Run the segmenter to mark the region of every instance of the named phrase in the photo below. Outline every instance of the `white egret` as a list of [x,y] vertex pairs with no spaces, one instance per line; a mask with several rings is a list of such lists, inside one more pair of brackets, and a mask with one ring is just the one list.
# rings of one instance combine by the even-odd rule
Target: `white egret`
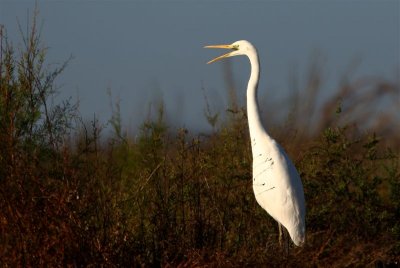
[[233,50],[208,62],[211,63],[229,57],[241,55],[245,55],[249,58],[251,67],[251,73],[247,88],[247,105],[248,121],[251,141],[253,162],[253,188],[256,199],[259,205],[269,213],[279,224],[280,230],[282,225],[286,228],[294,244],[298,246],[302,245],[305,241],[305,201],[302,183],[299,175],[294,165],[281,146],[268,134],[263,125],[260,116],[257,98],[257,91],[260,71],[258,54],[256,49],[249,41],[241,40],[228,45],[213,45],[205,46],[205,48],[217,48],[230,49]]

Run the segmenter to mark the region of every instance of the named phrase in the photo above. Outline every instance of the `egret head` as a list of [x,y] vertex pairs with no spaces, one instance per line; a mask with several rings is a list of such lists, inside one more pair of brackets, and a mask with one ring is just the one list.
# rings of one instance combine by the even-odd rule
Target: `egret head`
[[236,56],[241,55],[245,55],[249,56],[249,53],[254,54],[256,50],[254,46],[249,42],[245,40],[240,40],[228,45],[210,45],[203,47],[206,48],[220,48],[229,49],[233,50],[229,52],[213,59],[206,64],[209,64],[215,62],[224,58]]

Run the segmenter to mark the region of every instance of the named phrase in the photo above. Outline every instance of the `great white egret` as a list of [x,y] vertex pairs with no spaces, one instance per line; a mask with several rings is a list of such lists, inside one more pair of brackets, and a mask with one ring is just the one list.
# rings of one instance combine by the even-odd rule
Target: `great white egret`
[[230,49],[233,50],[208,62],[211,63],[229,57],[244,55],[249,58],[251,67],[251,73],[247,88],[247,105],[248,121],[251,141],[253,162],[253,188],[256,199],[259,205],[269,213],[279,224],[280,230],[282,225],[286,228],[294,244],[298,246],[302,245],[305,241],[305,201],[302,183],[299,175],[294,165],[283,149],[267,132],[262,123],[260,116],[257,98],[257,91],[260,71],[258,54],[256,49],[249,41],[241,40],[228,45],[213,45],[205,46],[205,48],[215,48]]

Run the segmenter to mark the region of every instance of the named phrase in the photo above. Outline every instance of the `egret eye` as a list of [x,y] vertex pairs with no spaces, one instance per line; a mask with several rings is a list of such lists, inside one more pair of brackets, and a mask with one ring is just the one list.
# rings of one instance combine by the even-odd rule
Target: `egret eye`
[[239,49],[239,45],[234,45],[233,48],[234,50],[238,50]]

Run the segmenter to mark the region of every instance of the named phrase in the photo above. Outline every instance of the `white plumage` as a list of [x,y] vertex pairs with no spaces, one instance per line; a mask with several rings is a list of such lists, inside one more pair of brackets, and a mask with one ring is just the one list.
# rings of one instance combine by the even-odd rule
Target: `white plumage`
[[250,59],[251,71],[247,89],[247,109],[253,160],[253,188],[256,199],[259,205],[267,211],[272,217],[286,228],[294,244],[298,246],[302,245],[305,241],[305,201],[302,183],[299,175],[295,167],[281,146],[273,139],[269,135],[265,129],[260,118],[257,97],[257,91],[260,71],[259,64],[259,60],[256,48],[249,41],[241,40],[228,45],[218,45],[206,46],[206,48],[219,48],[232,49],[232,51],[216,58],[207,63],[211,63],[224,58],[241,55],[245,55]]

